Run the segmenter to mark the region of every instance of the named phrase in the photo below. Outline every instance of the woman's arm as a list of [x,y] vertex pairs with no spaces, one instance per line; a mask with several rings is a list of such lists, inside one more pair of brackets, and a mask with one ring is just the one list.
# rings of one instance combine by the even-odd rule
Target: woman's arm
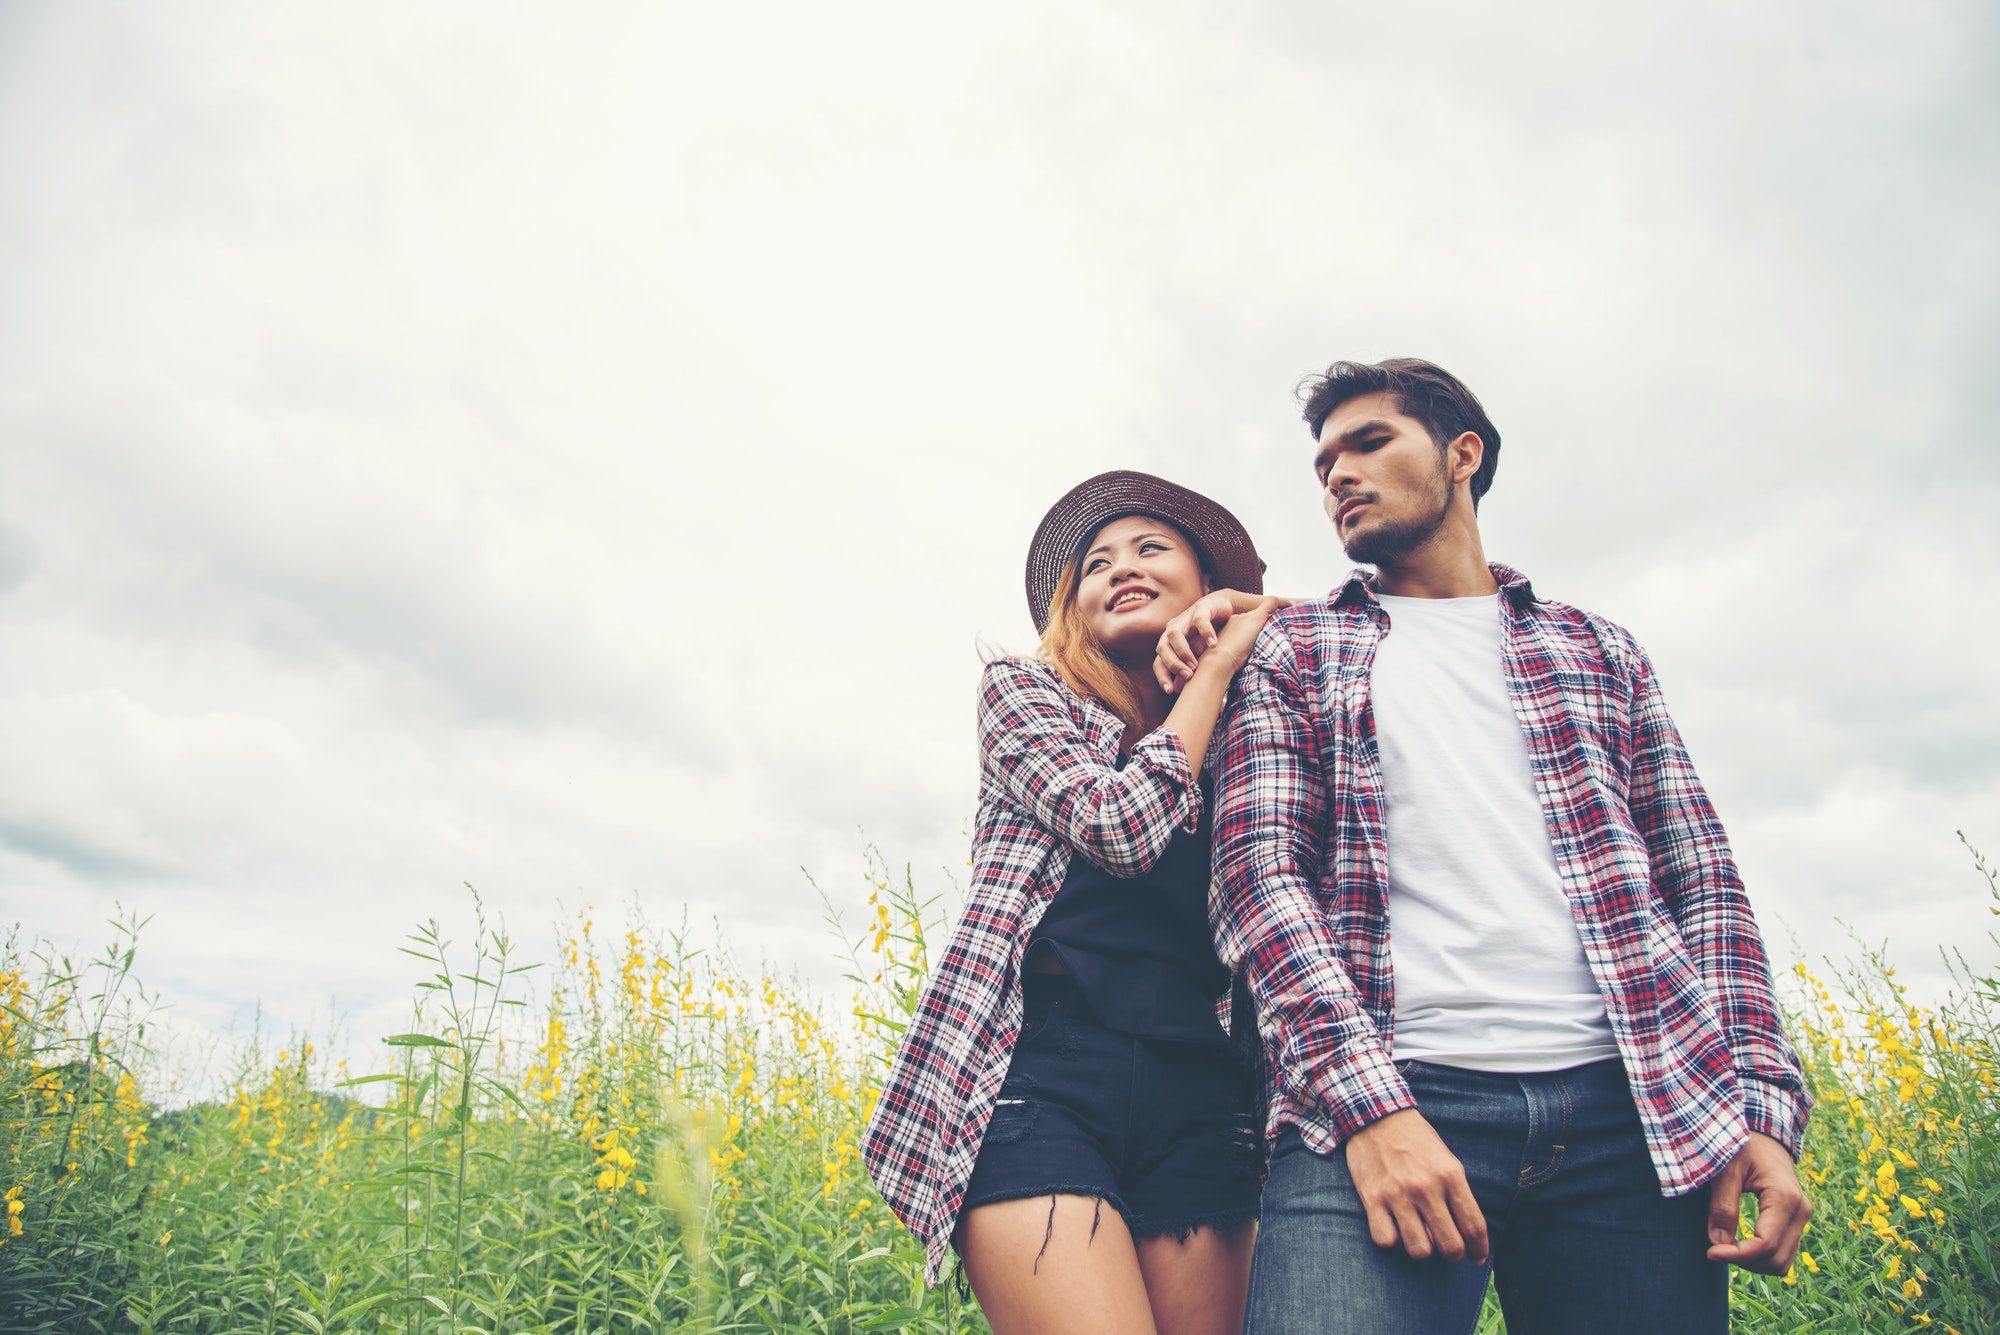
[[982,678],[978,734],[985,774],[1021,814],[1115,875],[1136,876],[1150,869],[1164,851],[1176,828],[1193,825],[1200,800],[1180,737],[1163,731],[1138,743],[1126,768],[1118,770],[1087,740],[1073,713],[1073,697],[1049,668],[1017,659],[1002,659],[988,664]]
[[1074,716],[1071,693],[1045,667],[1007,658],[989,664],[982,679],[979,731],[983,765],[1014,805],[1034,821],[1114,875],[1137,876],[1152,868],[1178,828],[1192,828],[1201,802],[1194,780],[1216,725],[1231,676],[1246,655],[1260,617],[1242,617],[1243,626],[1214,651],[1161,727],[1134,744],[1126,767],[1117,769],[1086,739]]
[[[1198,632],[1205,634],[1207,646],[1194,662],[1162,727],[1177,734],[1186,752],[1191,770],[1200,774],[1206,751],[1227,700],[1230,685],[1247,660],[1260,631],[1282,600],[1224,590],[1198,601],[1183,617],[1189,617]],[[1229,598],[1231,610],[1215,623],[1221,626],[1219,633],[1207,617],[1195,618],[1204,602]],[[1181,620],[1177,617],[1161,640],[1163,646]],[[1157,676],[1161,662],[1156,657],[1155,668]]]
[[1259,629],[1271,610],[1292,606],[1295,600],[1247,593],[1225,588],[1205,595],[1169,622],[1159,641],[1153,675],[1167,694],[1172,695],[1192,677],[1201,657],[1219,642],[1222,627],[1239,614],[1255,614]]

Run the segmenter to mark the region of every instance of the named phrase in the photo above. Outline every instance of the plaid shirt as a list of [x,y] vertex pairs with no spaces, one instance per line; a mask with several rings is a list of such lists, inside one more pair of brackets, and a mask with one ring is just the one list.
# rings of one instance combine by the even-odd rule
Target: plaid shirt
[[[1670,718],[1647,656],[1626,631],[1601,618],[1535,596],[1526,578],[1498,564],[1507,688],[1522,728],[1557,865],[1635,1097],[1653,1164],[1666,1195],[1684,1194],[1712,1178],[1758,1130],[1798,1153],[1810,1105],[1797,1058],[1781,1027],[1766,955],[1723,831]],[[1369,578],[1356,571],[1331,596],[1276,613],[1258,641],[1227,713],[1215,805],[1212,916],[1223,963],[1247,968],[1271,1071],[1267,1135],[1293,1125],[1312,1149],[1325,1154],[1371,1122],[1416,1104],[1392,1060],[1394,999],[1389,938],[1384,790],[1369,690],[1375,652],[1390,623]]]
[[1161,728],[1136,743],[1123,770],[1115,766],[1124,725],[1108,708],[1071,692],[1046,662],[1008,657],[987,665],[980,685],[979,732],[982,768],[971,882],[964,908],[919,998],[861,1142],[861,1155],[884,1201],[927,1248],[927,1282],[940,1278],[966,1188],[1023,1020],[1021,963],[1029,939],[1078,851],[1115,875],[1134,876],[1152,868],[1178,830],[1197,826],[1202,798],[1179,736]]

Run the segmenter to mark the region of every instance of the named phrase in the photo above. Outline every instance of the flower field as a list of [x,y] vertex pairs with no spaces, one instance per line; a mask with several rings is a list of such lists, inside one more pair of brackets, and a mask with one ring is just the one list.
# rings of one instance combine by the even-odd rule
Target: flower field
[[[186,1104],[149,1044],[150,1000],[134,977],[138,924],[125,922],[102,956],[77,962],[17,937],[0,954],[0,1329],[78,1332],[524,1332],[984,1330],[975,1307],[951,1286],[924,1291],[921,1256],[870,1190],[855,1151],[875,1085],[939,937],[941,902],[873,860],[869,924],[848,945],[853,993],[838,1004],[789,979],[745,967],[725,949],[635,921],[611,932],[584,916],[560,928],[554,961],[536,968],[473,904],[458,939],[431,925],[405,943],[420,972],[409,1025],[365,1072],[330,1062],[310,1034],[242,1043],[218,1097]],[[1739,1331],[2000,1331],[2000,1091],[1995,1091],[2000,979],[1964,969],[1952,1001],[1935,1010],[1911,1004],[1887,961],[1864,956],[1850,968],[1791,977],[1792,1022],[1820,1101],[1804,1168],[1817,1211],[1798,1267],[1782,1280],[1738,1275],[1733,1292]]]

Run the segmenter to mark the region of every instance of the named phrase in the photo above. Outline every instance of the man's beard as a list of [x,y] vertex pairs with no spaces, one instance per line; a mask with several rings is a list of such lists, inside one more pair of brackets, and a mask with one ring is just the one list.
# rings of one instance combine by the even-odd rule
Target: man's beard
[[1453,492],[1442,466],[1435,477],[1428,508],[1415,517],[1384,523],[1342,539],[1345,553],[1354,562],[1379,566],[1395,563],[1423,546],[1441,530],[1449,513]]

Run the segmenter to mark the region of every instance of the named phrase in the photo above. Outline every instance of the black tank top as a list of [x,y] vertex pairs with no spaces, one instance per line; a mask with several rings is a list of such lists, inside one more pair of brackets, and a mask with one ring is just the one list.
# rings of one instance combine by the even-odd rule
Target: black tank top
[[1230,974],[1215,955],[1207,916],[1211,844],[1206,783],[1198,828],[1175,832],[1168,848],[1150,871],[1131,879],[1114,876],[1078,853],[1030,940],[1029,953],[1052,949],[1099,1019],[1111,1030],[1129,1035],[1201,1043],[1230,1041],[1215,1015],[1215,1003],[1230,989]]

